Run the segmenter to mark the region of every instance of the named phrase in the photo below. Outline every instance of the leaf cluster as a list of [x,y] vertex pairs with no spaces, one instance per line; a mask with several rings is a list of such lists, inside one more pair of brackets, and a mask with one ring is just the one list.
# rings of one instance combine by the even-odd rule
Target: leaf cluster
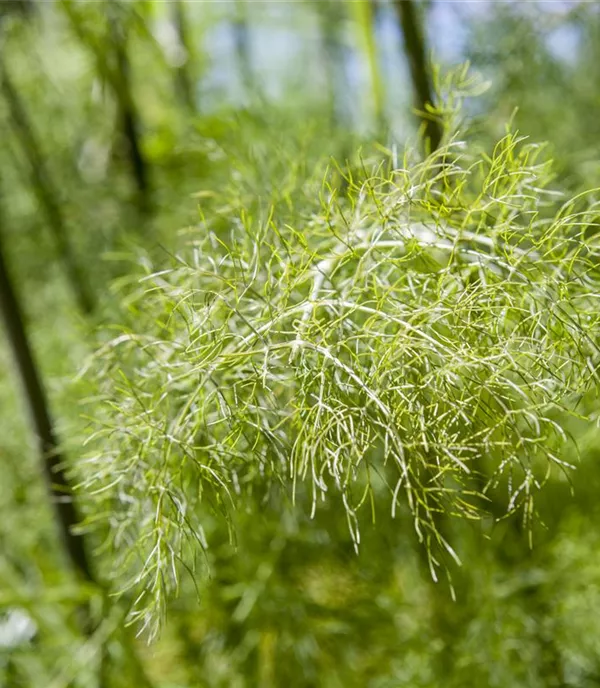
[[308,495],[312,515],[326,499],[338,501],[358,551],[362,514],[375,514],[375,500],[387,500],[390,515],[411,522],[427,553],[428,566],[434,579],[447,556],[459,560],[440,523],[448,515],[477,520],[501,499],[506,514],[520,510],[526,525],[534,515],[534,496],[553,469],[568,471],[560,450],[565,441],[564,412],[574,413],[595,379],[598,358],[597,251],[589,235],[597,211],[592,194],[563,203],[549,187],[552,172],[543,150],[510,132],[486,155],[456,136],[444,147],[421,162],[407,153],[402,161],[365,162],[358,173],[348,172],[344,193],[327,182],[303,189],[301,208],[246,198],[249,207],[234,213],[226,185],[202,225],[185,233],[186,245],[161,265],[142,260],[145,273],[124,295],[132,323],[102,347],[84,373],[93,372],[98,391],[90,403],[95,427],[89,438],[90,453],[78,466],[81,488],[91,506],[88,525],[97,525],[113,555],[111,572],[120,590],[132,595],[132,619],[155,632],[167,599],[207,545],[202,522],[211,511],[232,522],[235,511],[275,490]]

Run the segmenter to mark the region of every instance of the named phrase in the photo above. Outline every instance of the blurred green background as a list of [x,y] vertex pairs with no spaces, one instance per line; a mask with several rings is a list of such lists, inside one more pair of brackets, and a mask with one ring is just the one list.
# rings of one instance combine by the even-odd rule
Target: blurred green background
[[[333,0],[273,2],[258,0],[156,2],[149,0],[0,0],[0,227],[3,250],[66,457],[78,455],[86,426],[80,402],[91,393],[77,373],[117,322],[136,317],[119,288],[137,281],[144,255],[170,256],[213,214],[224,222],[272,203],[293,201],[298,224],[303,197],[334,159],[342,162],[379,149],[395,150],[417,141],[414,81],[398,3]],[[445,585],[432,582],[410,524],[381,515],[363,530],[360,554],[354,552],[344,512],[326,503],[313,520],[282,497],[276,507],[239,510],[234,545],[221,521],[207,517],[208,548],[195,581],[183,578],[178,597],[168,602],[161,636],[150,644],[124,623],[122,609],[75,579],[61,545],[23,395],[8,345],[0,338],[0,685],[10,687],[187,686],[468,687],[534,688],[600,685],[600,438],[594,427],[571,421],[572,480],[551,479],[540,494],[532,546],[518,517],[476,524],[448,523],[464,566],[451,568],[456,602]],[[471,133],[484,147],[501,136],[510,117],[521,135],[549,143],[559,189],[572,193],[600,186],[600,6],[593,2],[459,2],[432,0],[413,4],[423,32],[422,51],[443,71],[467,60],[492,85],[465,106]],[[110,570],[113,552],[100,546],[91,551],[99,569]],[[82,603],[90,607],[96,630],[87,633],[81,620]],[[225,200],[210,201],[226,189]]]

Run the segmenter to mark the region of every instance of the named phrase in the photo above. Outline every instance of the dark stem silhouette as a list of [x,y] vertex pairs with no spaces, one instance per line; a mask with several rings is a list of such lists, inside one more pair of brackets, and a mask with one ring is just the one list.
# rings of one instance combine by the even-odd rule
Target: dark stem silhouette
[[438,120],[428,112],[427,106],[434,105],[434,97],[430,71],[428,64],[426,42],[423,30],[418,14],[416,3],[412,0],[393,0],[397,12],[403,36],[404,51],[409,65],[413,91],[413,100],[424,134],[426,149],[433,151],[439,147],[442,137],[442,128]]
[[170,5],[172,20],[177,36],[179,46],[184,53],[184,58],[181,62],[175,69],[175,84],[176,92],[182,102],[190,112],[194,113],[196,110],[196,106],[194,94],[194,81],[192,71],[190,68],[192,56],[190,42],[188,37],[187,22],[184,6],[182,0],[173,0]]
[[118,116],[125,146],[130,163],[133,178],[137,189],[139,205],[142,210],[147,210],[149,206],[149,177],[148,166],[142,152],[139,117],[132,94],[130,72],[130,64],[127,52],[127,32],[120,15],[120,9],[115,2],[111,0],[108,9],[109,32],[115,63],[115,68],[113,74],[113,86],[117,100]]
[[0,307],[7,335],[14,358],[17,370],[23,386],[24,394],[40,449],[42,467],[46,480],[51,500],[57,515],[60,534],[73,569],[87,582],[94,582],[94,578],[87,555],[82,535],[75,531],[80,521],[73,499],[73,490],[64,467],[64,462],[49,411],[45,393],[27,334],[22,311],[8,271],[1,235],[0,236]]
[[107,0],[106,9],[108,20],[108,36],[104,43],[99,42],[85,26],[81,16],[72,0],[59,0],[75,34],[83,45],[94,54],[98,75],[112,92],[117,106],[117,131],[130,164],[132,176],[136,187],[139,210],[146,211],[151,208],[150,187],[150,167],[142,151],[139,116],[131,90],[130,66],[127,50],[126,30],[121,14],[123,10],[115,0]]
[[80,309],[86,315],[94,310],[94,300],[83,273],[76,258],[68,237],[65,223],[58,200],[58,193],[46,168],[45,161],[32,124],[16,88],[13,83],[1,55],[0,56],[0,86],[7,105],[13,130],[29,163],[32,187],[54,238],[58,253]]

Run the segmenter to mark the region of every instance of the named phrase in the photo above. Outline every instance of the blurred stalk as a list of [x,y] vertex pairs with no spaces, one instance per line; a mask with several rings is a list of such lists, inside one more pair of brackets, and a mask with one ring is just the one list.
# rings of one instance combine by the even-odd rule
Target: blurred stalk
[[33,0],[4,0],[4,2],[0,3],[0,20],[4,14],[5,15],[9,14],[20,15],[26,19],[30,19],[35,11]]
[[235,0],[233,26],[233,33],[236,59],[241,81],[242,87],[247,98],[251,100],[256,94],[256,85],[252,68],[253,64],[251,47],[250,30],[246,8],[245,4],[245,0]]
[[[0,56],[0,80],[14,130],[29,163],[34,192],[45,214],[49,226],[53,234],[60,258],[64,266],[80,309],[85,313],[90,313],[94,307],[94,301],[83,273],[79,266],[69,241],[63,216],[57,200],[58,194],[45,167],[43,154],[27,112],[11,79],[1,54]],[[21,0],[13,6],[28,18],[32,15],[34,7],[32,0]]]
[[[27,332],[23,313],[8,268],[3,239],[2,217],[0,213],[0,311],[18,374],[20,378],[34,431],[39,445],[41,464],[50,500],[56,513],[59,535],[63,543],[70,567],[83,582],[91,585],[102,592],[102,588],[92,569],[85,545],[85,538],[78,530],[81,520],[74,502],[74,492],[65,468],[65,462],[51,416],[43,383]],[[148,688],[152,687],[126,630],[121,626],[116,630],[120,636],[138,686]],[[84,633],[91,636],[95,632],[97,624],[93,622],[89,608],[80,608]],[[105,646],[102,658],[99,683],[100,688],[105,688],[108,684],[104,676],[108,659]]]
[[372,98],[374,117],[378,131],[384,132],[387,128],[385,119],[384,104],[385,97],[383,84],[380,72],[375,31],[376,15],[379,6],[375,0],[360,0],[352,5],[359,28],[361,40],[369,71],[372,91]]
[[117,106],[119,123],[117,127],[123,138],[137,191],[140,210],[145,211],[150,208],[150,199],[149,166],[142,152],[139,117],[131,91],[130,68],[126,42],[126,30],[120,17],[121,9],[115,0],[106,0],[108,23],[108,39],[110,48],[107,59],[106,45],[99,44],[92,34],[85,28],[72,0],[61,0],[61,4],[70,22],[72,29],[83,45],[93,52],[99,77],[112,89]]
[[396,9],[403,37],[404,51],[409,65],[412,84],[414,105],[424,135],[426,152],[434,151],[439,147],[442,137],[442,128],[440,124],[428,110],[428,106],[434,105],[434,97],[430,70],[428,64],[426,42],[415,0],[394,0],[394,5]]
[[137,189],[140,209],[148,211],[150,200],[149,195],[148,166],[141,150],[139,118],[132,94],[130,74],[130,64],[127,49],[127,31],[120,16],[120,8],[116,0],[108,0],[108,16],[109,36],[115,59],[114,87],[124,141],[131,166],[132,173]]
[[343,101],[343,94],[349,95],[350,87],[345,72],[345,58],[340,35],[340,16],[337,5],[329,0],[321,0],[318,7],[321,31],[321,40],[323,48],[323,61],[325,68],[330,105],[330,119],[333,130],[344,125],[348,119],[348,113]]
[[[346,74],[344,47],[340,29],[344,18],[342,6],[344,5],[331,0],[323,0],[317,5],[320,23],[320,32],[327,91],[329,96],[329,113],[330,127],[332,134],[349,128],[351,124],[351,113],[349,109],[349,104],[351,100],[351,87]],[[349,160],[351,156],[349,137],[345,136],[341,139],[333,139],[332,143],[336,141],[341,142],[341,147],[333,146],[332,151],[338,159],[340,166],[332,182],[340,195],[344,196],[348,190],[351,173],[349,169]]]
[[196,104],[194,94],[194,82],[193,75],[190,68],[192,53],[188,35],[187,20],[182,0],[173,0],[170,4],[171,12],[171,20],[175,30],[182,55],[181,63],[175,67],[175,87],[180,99],[192,114],[196,112]]
[[23,387],[33,426],[38,440],[42,465],[52,503],[56,512],[61,537],[72,568],[86,582],[93,583],[94,579],[82,537],[76,530],[80,520],[73,499],[73,491],[66,473],[58,442],[50,415],[45,393],[27,334],[21,308],[7,268],[0,227],[0,307],[8,338]]
[[30,167],[32,187],[52,232],[61,260],[81,311],[86,314],[94,310],[94,301],[83,273],[76,259],[67,234],[64,218],[57,200],[58,192],[54,187],[46,168],[43,154],[27,112],[13,83],[0,54],[0,81],[3,95],[7,103],[11,121],[13,128],[28,161]]

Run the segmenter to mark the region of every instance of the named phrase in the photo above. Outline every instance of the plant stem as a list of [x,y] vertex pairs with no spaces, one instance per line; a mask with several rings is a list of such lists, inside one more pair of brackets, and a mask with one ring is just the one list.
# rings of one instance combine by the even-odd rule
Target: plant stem
[[81,311],[87,315],[94,310],[94,300],[75,256],[67,235],[64,219],[57,200],[58,194],[45,167],[43,155],[27,113],[0,54],[0,80],[3,93],[8,106],[13,128],[30,165],[33,189],[51,230],[62,262]]
[[60,533],[72,567],[85,582],[95,582],[84,544],[83,537],[74,531],[80,522],[73,499],[73,491],[64,467],[58,441],[55,433],[42,383],[26,331],[22,311],[9,275],[0,236],[0,307],[18,372],[22,382],[31,418],[39,444],[43,469],[51,499],[57,514]]
[[119,113],[119,117],[134,180],[137,188],[140,210],[147,210],[149,205],[149,181],[148,166],[141,150],[139,118],[132,95],[130,75],[130,64],[127,52],[127,38],[125,28],[117,16],[119,8],[115,0],[111,0],[109,6],[108,20],[109,24],[109,33],[115,59],[115,70],[113,74],[113,82]]
[[[92,569],[85,545],[84,536],[76,530],[81,522],[73,497],[73,489],[64,466],[64,460],[55,431],[39,369],[34,357],[26,328],[22,310],[7,267],[2,234],[2,219],[0,215],[0,310],[18,373],[22,383],[25,398],[39,445],[42,468],[51,502],[57,517],[59,533],[71,567],[82,581],[91,585],[103,592],[102,588]],[[122,626],[119,630],[137,681],[136,685],[152,688],[152,684],[146,673],[126,628]],[[97,630],[88,609],[81,609],[84,634],[91,636]],[[100,683],[101,688],[108,686],[104,673],[107,666],[106,643],[103,642]]]
[[[73,30],[78,38],[94,55],[98,74],[103,82],[112,90],[117,107],[119,120],[117,128],[126,143],[127,156],[130,162],[133,177],[138,193],[138,207],[144,212],[150,209],[150,168],[143,154],[140,139],[140,124],[139,117],[131,91],[130,68],[126,45],[126,37],[123,25],[117,15],[121,11],[115,0],[107,0],[108,27],[111,50],[108,60],[106,46],[99,43],[85,27],[72,0],[59,0],[65,12]],[[110,60],[111,55],[114,59],[114,65]]]
[[430,73],[427,62],[426,42],[414,0],[393,0],[397,12],[404,40],[404,51],[409,64],[413,90],[414,105],[421,124],[424,128],[425,144],[430,153],[439,147],[442,137],[442,129],[439,122],[430,115],[427,107],[434,104],[433,90]]
[[172,22],[175,29],[180,47],[185,53],[185,60],[176,67],[175,76],[175,83],[176,91],[184,104],[190,112],[194,113],[196,109],[194,94],[193,76],[190,72],[191,50],[188,38],[187,23],[184,7],[181,0],[172,0],[171,5]]
[[372,90],[373,108],[374,117],[378,133],[386,132],[387,126],[385,112],[385,94],[379,65],[376,30],[377,24],[377,15],[380,9],[379,4],[373,0],[363,0],[353,5],[359,25],[363,47],[368,64]]
[[243,90],[246,97],[250,100],[254,94],[256,87],[253,71],[253,66],[250,35],[250,29],[244,0],[235,0],[233,26],[235,52]]
[[340,22],[343,18],[337,6],[329,0],[323,0],[318,6],[320,29],[324,68],[328,83],[330,120],[333,131],[348,122],[348,112],[343,102],[343,95],[349,93],[350,87],[345,74],[345,57],[340,35]]

